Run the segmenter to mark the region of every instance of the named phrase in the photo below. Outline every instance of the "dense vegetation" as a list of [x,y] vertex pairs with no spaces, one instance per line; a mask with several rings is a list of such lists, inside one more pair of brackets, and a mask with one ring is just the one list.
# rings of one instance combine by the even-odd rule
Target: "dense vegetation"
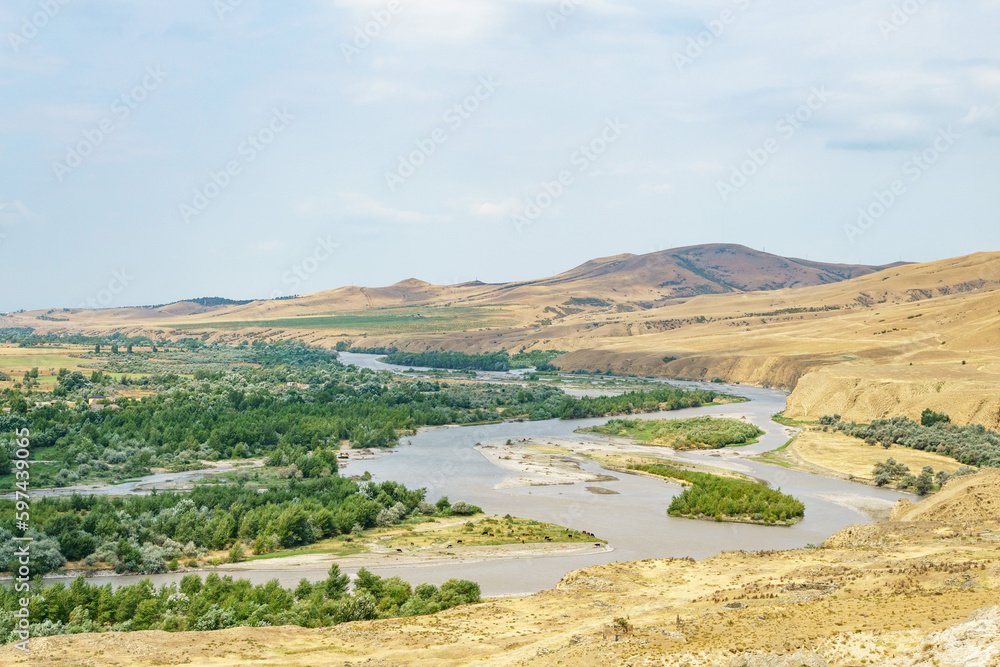
[[701,406],[717,402],[739,402],[747,399],[704,390],[685,390],[667,386],[667,387],[624,393],[616,396],[584,397],[576,399],[566,398],[561,401],[558,408],[558,416],[563,419],[578,419],[613,415],[675,410]]
[[[235,580],[212,573],[204,581],[197,575],[187,575],[179,582],[155,588],[147,578],[134,585],[112,589],[111,583],[101,586],[90,585],[80,576],[68,586],[61,583],[33,590],[29,595],[30,636],[34,637],[93,632],[154,630],[179,631],[191,630],[204,631],[240,626],[256,627],[290,625],[324,627],[351,621],[429,614],[456,606],[480,601],[480,587],[473,582],[452,579],[437,587],[425,583],[414,588],[397,577],[384,579],[364,570],[359,572],[352,592],[348,592],[348,578],[333,564],[326,580],[314,583],[303,579],[294,590],[283,589],[276,579],[256,587],[247,580]],[[16,611],[20,610],[19,599],[26,594],[0,585],[0,644],[15,641]]]
[[747,444],[764,433],[756,425],[735,419],[703,416],[685,419],[655,420],[633,419],[612,419],[604,425],[596,426],[585,430],[611,436],[624,436],[633,438],[644,443],[669,446],[678,449],[705,449]]
[[[451,504],[445,497],[433,505],[425,501],[425,489],[411,490],[393,482],[361,483],[336,476],[327,469],[326,476],[315,479],[274,480],[263,486],[245,477],[230,485],[200,485],[188,493],[162,493],[146,496],[68,496],[37,499],[32,505],[32,522],[43,529],[34,533],[32,572],[44,574],[61,566],[66,561],[85,561],[88,566],[110,567],[120,572],[160,573],[176,563],[201,560],[210,552],[239,546],[236,552],[263,554],[280,549],[298,547],[341,535],[356,535],[370,528],[425,521],[431,516],[474,515],[481,509],[460,501]],[[16,570],[15,543],[9,539],[14,528],[13,500],[2,500],[0,510],[0,571]]]
[[521,352],[512,356],[505,351],[476,354],[469,354],[457,352],[439,352],[433,351],[416,353],[396,351],[386,354],[384,362],[400,365],[460,370],[495,371],[508,371],[512,369],[533,368],[544,371],[557,369],[549,362],[554,358],[564,353],[552,350],[546,351],[537,350],[529,352]]
[[698,472],[682,470],[662,464],[643,464],[629,467],[632,469],[688,483],[688,487],[672,501],[667,513],[672,516],[713,519],[717,521],[730,520],[756,522],[767,524],[791,524],[804,516],[804,504],[793,497],[762,484]]
[[870,445],[878,444],[887,448],[896,445],[949,456],[964,464],[972,466],[1000,467],[1000,434],[981,425],[956,426],[950,423],[946,415],[925,411],[920,424],[905,417],[877,420],[866,425],[841,420],[839,415],[821,417],[820,423],[829,428],[866,441]]

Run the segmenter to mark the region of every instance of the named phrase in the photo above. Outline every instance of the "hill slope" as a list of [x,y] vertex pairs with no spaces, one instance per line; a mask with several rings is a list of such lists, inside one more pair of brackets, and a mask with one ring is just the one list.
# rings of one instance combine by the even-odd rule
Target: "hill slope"
[[[547,306],[590,306],[641,302],[645,306],[676,297],[791,288],[827,284],[872,273],[887,267],[826,264],[782,257],[732,244],[709,244],[662,251],[643,255],[627,254],[593,260],[551,278],[502,284],[466,283],[442,287],[411,278],[387,287],[372,288],[349,286],[290,299],[243,302],[217,298],[182,301],[159,307],[59,312],[60,318],[69,318],[69,327],[80,325],[95,327],[181,320],[188,315],[202,322],[251,320],[263,318],[309,317],[374,309],[417,307],[443,307],[456,304],[483,306],[516,303]],[[32,311],[17,319],[43,328],[45,320],[35,321],[40,313]]]

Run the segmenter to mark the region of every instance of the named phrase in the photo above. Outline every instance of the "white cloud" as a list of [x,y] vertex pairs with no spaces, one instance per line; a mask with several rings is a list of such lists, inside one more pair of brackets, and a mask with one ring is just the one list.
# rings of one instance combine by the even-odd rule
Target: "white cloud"
[[30,219],[36,217],[34,213],[20,200],[16,200],[12,202],[0,202],[0,223],[14,223]]
[[473,215],[486,218],[495,219],[503,219],[520,212],[524,208],[524,203],[516,199],[508,199],[497,203],[489,202],[485,202],[473,205],[470,211]]
[[[399,0],[402,8],[378,35],[377,39],[412,44],[462,44],[481,40],[491,35],[501,33],[510,15],[509,4],[487,0],[425,0],[419,1]],[[353,27],[363,27],[369,21],[377,20],[376,13],[384,17],[387,10],[388,0],[335,0],[334,6],[352,12]]]
[[639,192],[646,195],[663,194],[670,194],[674,192],[674,184],[670,183],[650,184],[644,183],[639,186]]
[[993,106],[973,106],[965,117],[962,122],[967,125],[978,128],[982,132],[987,135],[996,135],[1000,134],[1000,104]]
[[451,217],[423,213],[393,208],[378,202],[375,198],[361,193],[351,192],[340,192],[333,196],[323,195],[308,197],[297,204],[294,210],[301,216],[310,217],[361,218],[396,224],[421,224],[449,222]]

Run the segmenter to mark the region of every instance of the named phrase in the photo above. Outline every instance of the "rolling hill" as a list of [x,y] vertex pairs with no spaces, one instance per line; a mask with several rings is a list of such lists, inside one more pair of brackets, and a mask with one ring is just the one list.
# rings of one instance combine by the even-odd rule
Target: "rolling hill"
[[553,362],[564,369],[611,370],[622,373],[749,383],[789,389],[788,415],[814,418],[829,412],[860,420],[903,414],[916,417],[926,406],[949,413],[956,422],[980,422],[995,428],[1000,426],[1000,399],[994,390],[1000,378],[1000,253],[981,253],[927,263],[879,267],[834,265],[779,257],[734,245],[705,245],[641,255],[624,255],[594,260],[551,278],[497,285],[474,282],[442,287],[412,279],[384,288],[346,287],[291,299],[210,305],[182,302],[161,308],[58,312],[58,321],[39,319],[45,312],[26,312],[0,318],[0,326],[31,326],[44,331],[105,333],[119,331],[169,338],[199,336],[209,340],[295,340],[330,347],[343,340],[368,346],[395,346],[408,351],[441,350],[465,351],[560,349],[568,352]]

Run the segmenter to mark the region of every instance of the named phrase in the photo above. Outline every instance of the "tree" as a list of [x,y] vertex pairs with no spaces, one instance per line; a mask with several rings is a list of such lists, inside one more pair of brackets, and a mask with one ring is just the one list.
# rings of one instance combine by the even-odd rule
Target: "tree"
[[295,590],[295,598],[298,600],[302,600],[310,597],[313,591],[313,585],[307,578],[302,578]]
[[241,543],[237,540],[228,552],[228,563],[238,563],[242,561],[244,557],[244,549]]
[[127,352],[128,354],[132,354],[133,352],[133,344],[129,343],[127,346]]
[[934,481],[933,470],[931,466],[925,466],[922,471],[916,479],[915,490],[920,495],[925,495],[933,489]]
[[327,597],[331,599],[339,599],[346,593],[349,582],[349,578],[347,574],[342,574],[338,564],[334,563],[328,571],[328,578],[324,581],[323,586]]
[[96,354],[100,354],[101,352],[101,347],[100,343],[96,343],[98,344],[95,344],[95,352]]
[[935,412],[929,408],[926,408],[921,415],[921,425],[927,427],[933,426],[934,424],[941,423],[950,423],[950,418],[948,414]]

